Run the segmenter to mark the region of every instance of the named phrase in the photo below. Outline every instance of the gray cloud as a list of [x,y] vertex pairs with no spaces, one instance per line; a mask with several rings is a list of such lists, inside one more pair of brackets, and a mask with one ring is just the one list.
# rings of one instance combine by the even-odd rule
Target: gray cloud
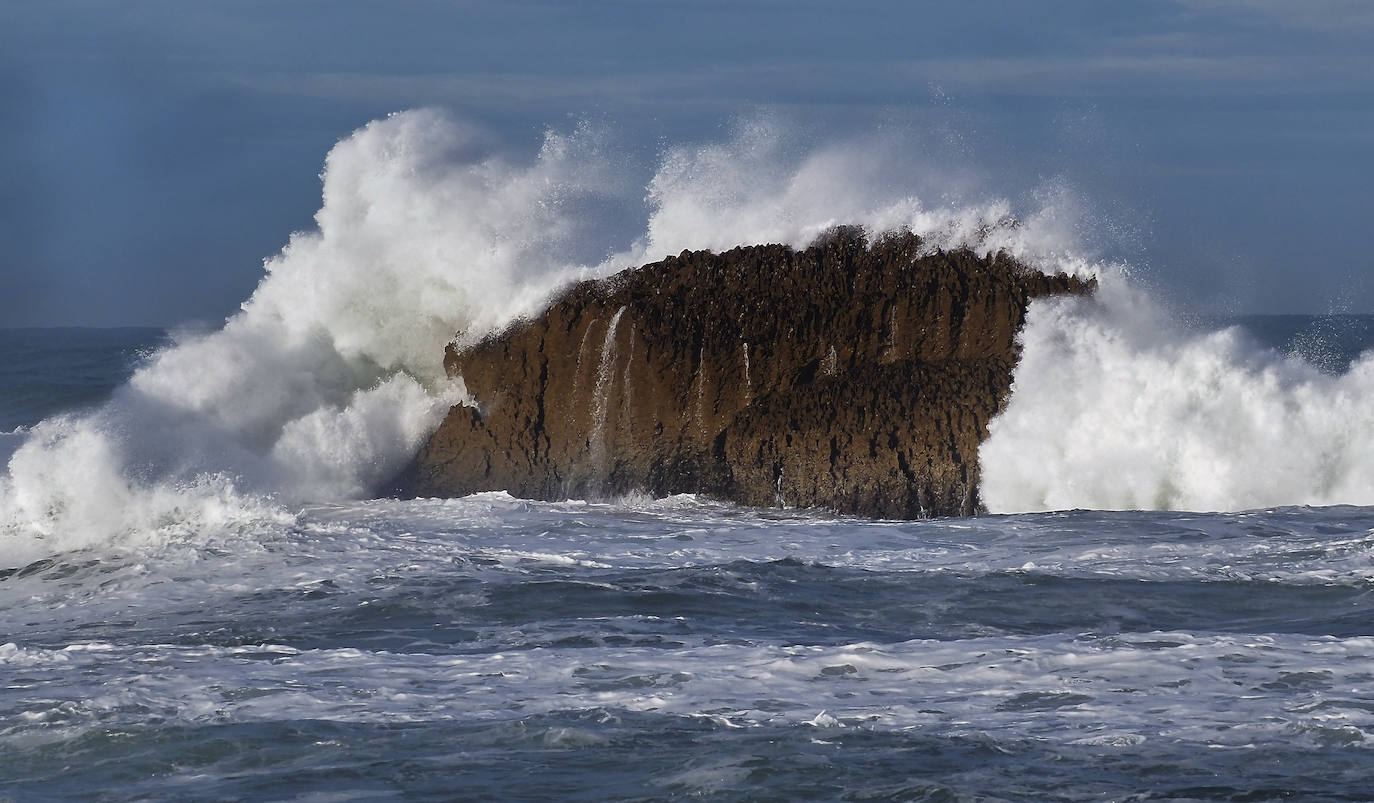
[[1175,0],[1184,6],[1215,12],[1246,12],[1266,17],[1285,25],[1328,33],[1361,35],[1374,33],[1374,4],[1366,0]]

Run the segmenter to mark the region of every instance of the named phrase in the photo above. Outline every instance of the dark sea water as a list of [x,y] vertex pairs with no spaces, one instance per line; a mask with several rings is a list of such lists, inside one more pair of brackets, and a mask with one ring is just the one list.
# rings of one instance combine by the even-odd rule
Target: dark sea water
[[11,431],[20,426],[30,426],[52,414],[91,407],[105,400],[115,387],[126,380],[139,359],[167,341],[164,330],[149,328],[22,328],[0,330],[0,432]]
[[[1374,507],[1292,507],[1220,513],[1075,510],[918,522],[864,521],[813,511],[747,509],[689,497],[534,503],[486,493],[460,500],[377,500],[290,506],[223,496],[222,505],[162,513],[155,533],[126,532],[109,543],[15,560],[0,552],[0,796],[16,800],[952,800],[1374,800]],[[7,429],[101,402],[163,334],[145,330],[0,330],[0,417]],[[1369,342],[1373,317],[1243,319],[1254,340],[1340,373]],[[6,523],[0,548],[18,549],[18,531]]]

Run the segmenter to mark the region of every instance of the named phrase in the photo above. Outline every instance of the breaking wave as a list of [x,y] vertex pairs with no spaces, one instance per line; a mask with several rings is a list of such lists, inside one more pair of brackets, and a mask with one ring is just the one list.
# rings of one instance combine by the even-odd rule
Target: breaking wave
[[1210,331],[1183,326],[1130,283],[1106,281],[1095,298],[1043,300],[1032,305],[1022,336],[1024,347],[1007,410],[990,424],[991,435],[980,451],[983,500],[990,510],[1005,512],[1080,508],[1109,509],[1242,510],[1285,505],[1374,504],[1374,353],[1366,352],[1340,374],[1325,373],[1299,356],[1279,353],[1256,342],[1239,326]]
[[375,121],[336,144],[326,159],[316,230],[294,234],[242,308],[214,333],[182,336],[147,360],[105,406],[87,415],[56,417],[6,439],[9,472],[0,479],[0,552],[11,565],[62,550],[241,528],[286,517],[306,501],[364,498],[397,473],[464,390],[442,374],[444,343],[478,338],[540,308],[560,286],[687,250],[779,241],[800,247],[836,224],[862,224],[872,231],[910,228],[934,248],[1003,249],[1043,270],[1100,276],[1104,288],[1097,299],[1038,302],[1032,310],[1014,396],[983,451],[986,502],[996,511],[1070,507],[1242,507],[1266,504],[1374,500],[1374,474],[1358,458],[1374,441],[1374,424],[1357,404],[1374,376],[1369,360],[1336,379],[1248,347],[1234,331],[1203,335],[1161,334],[1121,266],[1098,262],[1080,245],[1092,223],[1071,190],[1050,183],[1027,211],[961,182],[901,135],[878,135],[821,147],[800,147],[783,124],[764,118],[742,122],[722,143],[665,148],[655,168],[640,170],[604,133],[584,124],[567,133],[550,131],[533,159],[511,159],[481,131],[433,110],[418,110]]

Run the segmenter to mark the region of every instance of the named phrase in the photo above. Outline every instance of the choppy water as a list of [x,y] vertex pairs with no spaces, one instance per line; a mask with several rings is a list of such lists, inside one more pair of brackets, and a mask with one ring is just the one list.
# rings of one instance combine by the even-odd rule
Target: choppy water
[[[0,795],[19,800],[264,799],[709,799],[1365,800],[1374,788],[1374,507],[1283,508],[1236,513],[1074,511],[924,522],[873,522],[804,511],[751,510],[689,498],[534,504],[491,493],[458,500],[383,500],[263,509],[164,533],[159,540],[65,552],[0,571]],[[1286,333],[1257,327],[1280,348],[1323,323],[1315,319]]]
[[646,798],[708,794],[738,799],[1173,798],[1226,799],[1367,799],[1374,770],[1374,509],[1292,509],[1236,514],[1074,512],[917,523],[865,522],[805,513],[751,511],[684,498],[653,502],[536,504],[485,494],[463,500],[368,503],[311,508],[290,519],[132,555],[73,553],[9,574],[1,586],[0,791],[20,799],[294,798],[331,792],[364,798]]

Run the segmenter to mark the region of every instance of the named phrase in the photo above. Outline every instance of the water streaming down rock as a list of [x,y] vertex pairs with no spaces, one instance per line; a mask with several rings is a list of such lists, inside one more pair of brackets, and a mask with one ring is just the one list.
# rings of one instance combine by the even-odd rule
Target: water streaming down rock
[[615,339],[626,307],[622,305],[616,312],[608,324],[597,368],[597,376],[594,394],[591,437],[588,444],[590,469],[595,473],[605,464],[607,451],[606,427],[610,387],[615,373],[616,343]]
[[[804,251],[780,245],[741,247],[723,253],[691,252],[569,289],[544,313],[465,349],[450,347],[444,363],[451,376],[461,376],[478,406],[455,406],[402,479],[403,490],[416,495],[453,496],[491,489],[545,499],[626,493],[702,493],[753,505],[823,506],[845,512],[888,517],[969,514],[978,509],[978,447],[1007,396],[1017,355],[1016,337],[1032,297],[1091,291],[1093,281],[1039,274],[1001,253],[984,257],[967,250],[927,252],[917,235],[885,234],[870,244],[861,228],[838,228]],[[607,320],[600,360],[581,359],[590,329]]]

